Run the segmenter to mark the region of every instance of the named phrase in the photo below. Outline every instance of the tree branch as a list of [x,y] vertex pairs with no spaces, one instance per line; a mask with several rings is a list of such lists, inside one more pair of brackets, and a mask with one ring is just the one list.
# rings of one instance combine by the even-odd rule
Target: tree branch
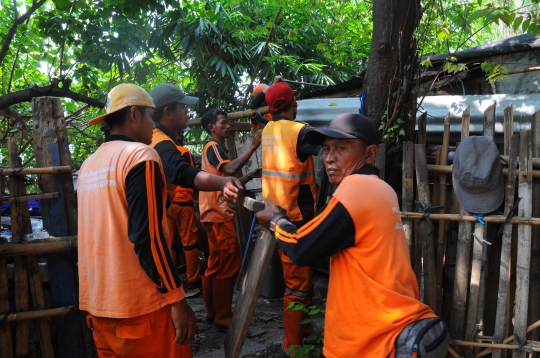
[[70,98],[76,101],[82,102],[98,108],[104,108],[105,104],[99,101],[72,91],[68,89],[60,88],[53,86],[49,86],[39,87],[35,86],[35,87],[28,89],[10,93],[0,97],[0,110],[1,110],[14,104],[29,101],[33,98],[47,96]]
[[10,106],[8,106],[8,107],[0,109],[0,116],[3,117],[9,118],[11,121],[11,126],[15,125],[16,123],[25,124],[25,120],[30,117],[25,116]]
[[16,11],[15,14],[14,21],[11,27],[2,41],[2,46],[0,50],[0,63],[4,63],[3,62],[8,51],[12,41],[16,33],[18,25],[22,24],[25,21],[40,7],[47,1],[45,0],[40,0],[37,2],[33,2],[33,4],[28,10],[25,14],[18,18]]

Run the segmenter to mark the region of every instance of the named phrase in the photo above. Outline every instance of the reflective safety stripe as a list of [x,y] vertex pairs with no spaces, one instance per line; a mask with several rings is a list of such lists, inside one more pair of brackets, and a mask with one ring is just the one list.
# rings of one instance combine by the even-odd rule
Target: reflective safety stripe
[[307,291],[293,290],[286,286],[285,293],[289,295],[292,295],[297,297],[306,298],[310,298],[312,295],[312,291]]
[[298,179],[310,176],[314,176],[314,172],[312,171],[304,172],[299,174],[289,173],[275,172],[277,171],[262,170],[262,174],[267,176],[271,176],[285,178],[298,178]]

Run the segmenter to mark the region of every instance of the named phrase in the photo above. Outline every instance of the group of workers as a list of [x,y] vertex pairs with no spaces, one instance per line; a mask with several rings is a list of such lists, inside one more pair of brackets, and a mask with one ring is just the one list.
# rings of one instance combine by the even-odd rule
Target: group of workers
[[[373,164],[377,152],[378,134],[372,121],[363,115],[348,113],[336,117],[324,131],[296,121],[297,105],[294,91],[277,75],[272,86],[258,85],[252,106],[269,105],[268,123],[257,130],[248,149],[234,160],[230,160],[225,142],[231,131],[226,111],[214,108],[202,116],[201,123],[212,139],[203,148],[201,170],[195,167],[191,153],[177,141],[175,134],[187,127],[187,106],[199,101],[172,84],[158,85],[149,92],[133,84],[119,84],[108,93],[106,114],[91,120],[90,124],[106,123],[111,129],[104,143],[81,165],[78,186],[79,234],[79,308],[85,311],[100,357],[191,357],[190,339],[196,334],[196,319],[186,300],[186,293],[202,289],[206,308],[206,319],[222,332],[231,324],[234,280],[241,267],[241,255],[233,222],[235,205],[243,185],[254,178],[262,178],[262,193],[267,209],[256,214],[261,224],[271,229],[278,242],[286,287],[283,300],[284,352],[292,355],[313,328],[303,324],[305,312],[286,309],[292,301],[310,305],[313,291],[311,266],[330,258],[330,273],[323,354],[327,357],[416,357],[438,358],[445,356],[449,338],[446,328],[429,307],[419,301],[418,285],[411,267],[396,194],[379,176]],[[313,155],[319,154],[320,147],[330,182],[339,186],[325,208],[317,216]],[[199,190],[200,219],[206,228],[210,253],[204,275],[200,275],[197,228],[195,216],[193,190]],[[177,268],[175,236],[180,236],[186,263],[187,284],[184,290]],[[235,177],[261,144],[263,165],[240,178]]]

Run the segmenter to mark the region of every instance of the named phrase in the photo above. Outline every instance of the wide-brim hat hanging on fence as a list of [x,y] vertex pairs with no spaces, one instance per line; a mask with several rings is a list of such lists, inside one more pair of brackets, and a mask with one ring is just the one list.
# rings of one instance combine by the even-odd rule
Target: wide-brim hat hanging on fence
[[502,204],[504,197],[504,179],[502,173],[502,167],[500,159],[500,154],[494,142],[491,138],[483,136],[472,136],[464,139],[456,150],[453,163],[452,176],[453,187],[460,205],[466,210],[472,213],[483,214],[493,212]]

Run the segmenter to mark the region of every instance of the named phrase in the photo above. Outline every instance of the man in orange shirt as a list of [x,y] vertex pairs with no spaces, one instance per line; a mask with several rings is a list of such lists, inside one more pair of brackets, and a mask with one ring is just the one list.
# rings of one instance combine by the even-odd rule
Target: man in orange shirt
[[[202,278],[204,299],[207,310],[206,316],[207,322],[214,322],[216,328],[220,331],[224,331],[229,327],[232,316],[231,308],[234,282],[234,278],[240,270],[241,262],[241,255],[233,220],[235,212],[224,200],[220,192],[199,192],[200,219],[206,227],[210,254],[208,259],[206,272]],[[201,117],[201,123],[203,127],[210,135],[212,139],[203,148],[201,168],[207,172],[218,176],[234,175],[243,167],[260,144],[261,131],[255,133],[251,146],[237,158],[231,161],[228,157],[228,151],[225,145],[225,141],[230,134],[230,126],[226,111],[219,109],[212,109]],[[240,179],[240,183],[244,184],[256,177],[260,177],[262,168],[257,168]]]
[[[79,308],[88,312],[87,323],[91,327],[99,356],[140,357],[191,357],[190,340],[196,333],[196,318],[187,303],[180,279],[167,245],[167,226],[165,217],[166,183],[159,155],[148,145],[152,140],[154,101],[144,89],[131,84],[121,84],[112,89],[107,98],[107,113],[90,121],[91,126],[105,122],[111,127],[104,144],[82,164],[78,178],[78,238]],[[225,194],[234,201],[238,190],[233,190]]]
[[449,336],[444,323],[438,319],[430,308],[418,300],[419,294],[417,282],[411,267],[408,247],[403,230],[397,196],[391,187],[378,178],[378,171],[373,165],[377,152],[378,134],[372,121],[363,115],[347,113],[334,118],[327,129],[314,131],[307,135],[306,140],[313,144],[323,144],[323,158],[330,183],[339,185],[323,212],[299,229],[267,198],[265,210],[256,214],[262,225],[269,227],[274,232],[280,246],[295,264],[308,265],[330,257],[330,274],[325,321],[324,356],[330,358],[355,357],[420,357],[441,358],[446,356]]

